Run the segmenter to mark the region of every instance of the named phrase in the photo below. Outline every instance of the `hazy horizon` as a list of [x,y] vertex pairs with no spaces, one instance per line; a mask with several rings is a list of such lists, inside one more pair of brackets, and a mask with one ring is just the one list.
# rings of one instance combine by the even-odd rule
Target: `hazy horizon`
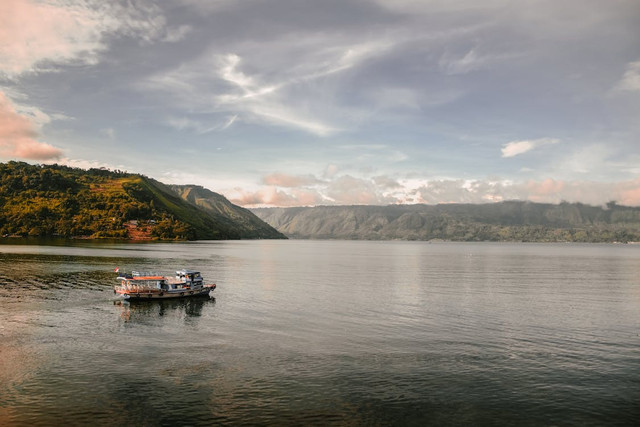
[[100,2],[92,0],[5,0],[0,16],[0,161],[15,160],[82,167],[103,167],[140,173],[169,184],[197,184],[221,194],[244,207],[274,206],[480,203],[513,200],[554,203],[562,201],[601,205],[613,200],[622,205],[640,207],[640,4],[633,0],[553,2],[549,0],[506,1],[374,0],[326,1],[266,0],[200,2],[193,0]]

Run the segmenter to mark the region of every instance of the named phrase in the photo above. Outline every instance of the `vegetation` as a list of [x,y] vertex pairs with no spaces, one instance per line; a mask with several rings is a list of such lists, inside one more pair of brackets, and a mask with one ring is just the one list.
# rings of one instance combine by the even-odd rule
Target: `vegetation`
[[545,242],[640,242],[640,208],[621,206],[613,202],[604,207],[597,207],[576,203],[546,204],[514,201],[498,203],[476,205],[470,204],[369,206],[325,206],[306,208],[270,208],[252,210],[261,218],[289,237],[326,239],[411,240],[489,241]]
[[[0,163],[0,236],[49,236],[101,238],[172,239],[229,239],[252,238],[242,227],[238,227],[232,219],[213,215],[185,200],[165,185],[142,175],[99,169],[85,170],[56,165],[32,165],[20,162]],[[263,227],[272,231],[272,238],[284,237],[261,221]]]

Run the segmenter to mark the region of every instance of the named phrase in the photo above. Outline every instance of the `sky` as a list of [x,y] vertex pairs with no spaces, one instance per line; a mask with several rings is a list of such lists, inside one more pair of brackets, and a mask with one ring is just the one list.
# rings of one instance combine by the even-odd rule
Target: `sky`
[[601,205],[610,201],[640,207],[640,0],[208,0],[121,1],[65,0],[2,0],[0,7],[0,160],[115,169],[144,174],[166,183],[202,185],[245,207],[417,203],[481,203],[514,200],[555,203],[563,201]]

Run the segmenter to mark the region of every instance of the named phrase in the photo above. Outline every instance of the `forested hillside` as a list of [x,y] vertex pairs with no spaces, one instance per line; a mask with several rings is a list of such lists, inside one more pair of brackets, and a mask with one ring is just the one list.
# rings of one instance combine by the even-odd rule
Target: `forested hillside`
[[244,226],[238,226],[233,219],[224,215],[214,215],[185,200],[167,186],[157,181],[141,175],[98,169],[85,170],[56,165],[32,165],[20,162],[0,163],[0,236],[50,236],[100,238],[167,239],[230,239],[253,238],[262,232],[262,237],[284,237],[261,221],[262,229],[271,230],[271,235],[264,231],[256,232]]
[[411,240],[496,241],[558,242],[570,241],[581,242],[640,242],[640,208],[620,206],[610,202],[605,208],[581,204],[562,203],[557,205],[515,201],[489,204],[403,205],[377,206],[331,206],[288,208],[265,208],[252,210],[259,217],[289,237],[298,238],[326,239]]

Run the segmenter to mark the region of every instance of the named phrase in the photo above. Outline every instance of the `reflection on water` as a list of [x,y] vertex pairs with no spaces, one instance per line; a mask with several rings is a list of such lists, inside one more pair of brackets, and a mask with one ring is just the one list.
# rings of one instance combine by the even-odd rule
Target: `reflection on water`
[[[0,425],[210,425],[214,424],[417,425],[629,425],[640,419],[640,340],[640,246],[587,245],[439,244],[393,242],[256,241],[137,244],[71,242],[64,245],[0,245]],[[198,268],[207,280],[218,283],[213,298],[126,302],[114,300],[115,268],[170,271],[183,267]]]
[[162,317],[169,317],[172,321],[200,317],[205,306],[211,306],[215,305],[215,298],[207,296],[177,299],[171,299],[155,301],[127,301],[117,300],[112,303],[120,309],[120,318],[127,323],[147,323],[151,320],[155,321]]

